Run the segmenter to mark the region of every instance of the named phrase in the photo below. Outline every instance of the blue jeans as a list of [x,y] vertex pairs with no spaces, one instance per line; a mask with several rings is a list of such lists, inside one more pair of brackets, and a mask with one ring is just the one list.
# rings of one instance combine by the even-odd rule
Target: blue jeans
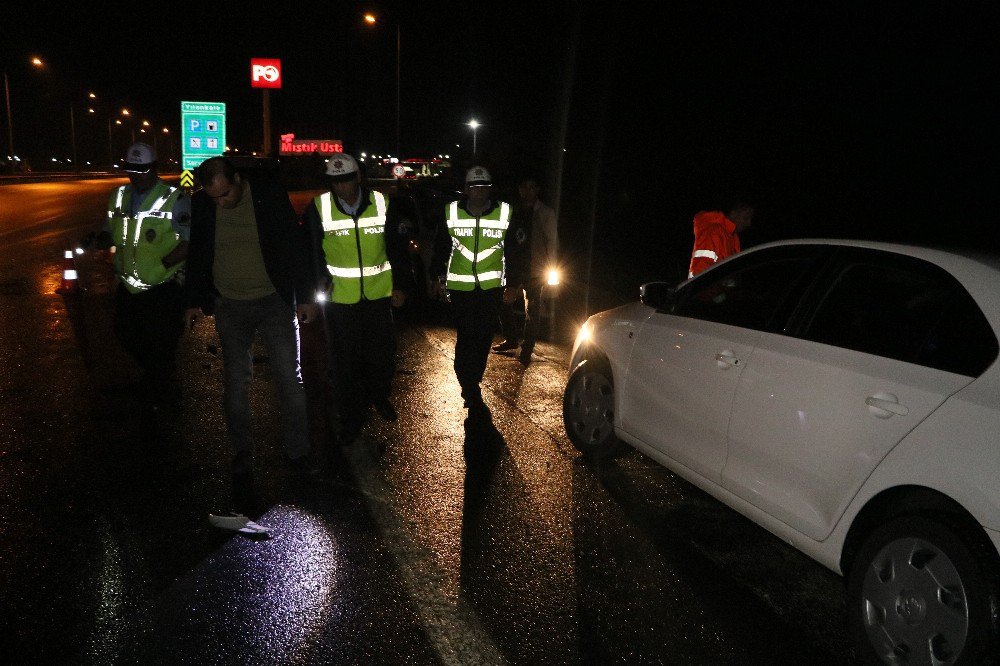
[[289,457],[294,459],[308,454],[309,444],[305,394],[300,371],[298,323],[294,309],[276,293],[263,298],[244,301],[217,297],[215,307],[215,324],[221,343],[224,365],[224,404],[229,438],[236,453],[244,452],[253,453],[250,405],[248,395],[249,384],[253,374],[252,349],[256,332],[260,333],[270,357],[270,366],[277,379],[281,411],[281,426],[285,449]]

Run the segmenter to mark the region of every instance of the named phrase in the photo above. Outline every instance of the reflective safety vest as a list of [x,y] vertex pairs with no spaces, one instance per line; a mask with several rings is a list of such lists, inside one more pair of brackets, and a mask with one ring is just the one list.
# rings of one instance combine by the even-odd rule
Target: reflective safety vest
[[447,225],[452,242],[453,250],[448,265],[446,287],[451,290],[472,291],[477,285],[484,290],[506,286],[506,266],[504,256],[504,239],[510,223],[510,205],[502,202],[483,216],[473,216],[459,206],[458,202],[452,202],[448,208]]
[[115,246],[114,269],[128,290],[135,294],[171,280],[182,267],[183,261],[166,269],[161,261],[180,244],[180,235],[174,230],[172,222],[172,209],[181,194],[180,190],[158,180],[143,201],[136,216],[130,217],[132,189],[127,186],[122,186],[112,191],[109,201],[108,210],[112,242]]
[[334,203],[332,193],[328,192],[315,198],[314,202],[319,212],[324,232],[322,244],[328,271],[332,278],[330,298],[335,303],[354,304],[363,299],[372,300],[390,297],[393,286],[391,268],[387,255],[385,241],[385,230],[387,203],[383,194],[373,191],[369,193],[368,205],[357,219],[341,211]]

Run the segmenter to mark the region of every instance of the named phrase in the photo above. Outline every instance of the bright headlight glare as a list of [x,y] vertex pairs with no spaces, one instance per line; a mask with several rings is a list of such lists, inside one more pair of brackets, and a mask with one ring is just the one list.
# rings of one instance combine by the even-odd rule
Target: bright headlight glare
[[559,271],[554,268],[550,268],[547,273],[547,284],[551,286],[557,286],[560,282],[560,278]]
[[591,332],[587,324],[584,324],[581,328],[578,335],[578,342],[583,343],[590,339]]
[[316,296],[316,303],[324,303],[327,299],[327,295],[325,291],[317,291]]

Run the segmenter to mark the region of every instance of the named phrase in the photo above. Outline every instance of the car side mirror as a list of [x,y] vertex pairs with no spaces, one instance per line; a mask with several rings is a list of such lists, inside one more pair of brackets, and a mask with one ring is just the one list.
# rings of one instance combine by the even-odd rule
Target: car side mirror
[[640,303],[658,310],[663,310],[670,306],[673,302],[675,294],[675,286],[666,282],[649,282],[640,286]]

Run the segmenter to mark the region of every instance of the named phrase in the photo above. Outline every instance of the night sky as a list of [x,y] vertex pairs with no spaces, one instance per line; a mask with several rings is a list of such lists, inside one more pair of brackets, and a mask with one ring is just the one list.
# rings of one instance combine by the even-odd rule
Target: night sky
[[[274,130],[311,138],[342,138],[348,151],[395,151],[395,25],[402,35],[402,151],[406,157],[451,153],[461,166],[468,166],[472,131],[463,124],[475,116],[484,126],[477,132],[480,157],[506,185],[526,170],[537,171],[560,206],[563,237],[580,252],[593,224],[595,243],[613,261],[604,268],[620,280],[673,276],[689,250],[692,213],[741,197],[757,203],[758,215],[746,243],[796,236],[843,236],[997,248],[997,162],[1000,146],[998,16],[988,3],[921,3],[709,2],[638,4],[423,2],[402,3],[249,4],[162,6],[153,12],[122,4],[38,9],[52,2],[4,8],[0,38],[15,110],[15,145],[34,160],[54,151],[68,152],[70,95],[81,103],[88,88],[176,131],[180,99],[227,102],[230,143],[247,151],[260,145],[260,93],[248,87],[250,56],[282,58],[285,86],[273,95]],[[107,156],[107,119],[78,120],[82,158]],[[366,9],[386,17],[387,25],[370,29],[360,19]],[[25,64],[35,53],[50,63],[43,77]],[[638,261],[619,262],[637,244],[643,248]]]

